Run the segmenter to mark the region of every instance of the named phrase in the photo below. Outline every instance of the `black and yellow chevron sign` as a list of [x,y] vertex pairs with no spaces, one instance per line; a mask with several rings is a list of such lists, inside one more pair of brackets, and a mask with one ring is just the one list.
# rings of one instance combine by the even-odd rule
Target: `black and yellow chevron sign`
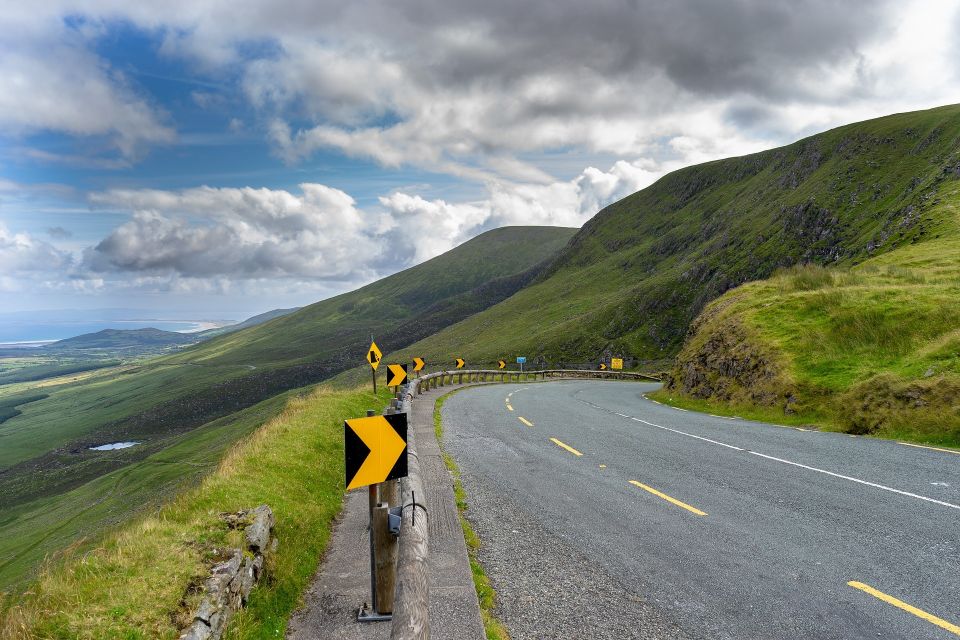
[[599,368],[601,370],[605,370],[607,369],[607,365],[604,363],[600,363]]
[[418,371],[422,370],[425,365],[425,360],[420,357],[414,357],[413,359],[414,367],[414,371]]
[[395,364],[389,364],[388,366],[387,386],[392,387],[396,387],[404,383],[407,377],[407,365]]
[[457,358],[455,362],[456,362],[456,368],[458,369],[463,368],[465,364],[465,360],[462,358]]
[[502,359],[498,361],[498,368],[500,369],[504,369],[506,366],[506,362]]
[[400,413],[392,415],[349,419],[344,422],[345,436],[345,485],[348,490],[379,483],[408,475],[407,451],[407,413]]

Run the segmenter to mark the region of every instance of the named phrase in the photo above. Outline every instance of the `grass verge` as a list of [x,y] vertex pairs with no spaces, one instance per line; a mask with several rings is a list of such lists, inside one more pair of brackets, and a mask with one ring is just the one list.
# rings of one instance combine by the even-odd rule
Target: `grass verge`
[[493,612],[496,602],[496,593],[476,556],[480,545],[479,538],[466,518],[464,513],[468,507],[466,500],[466,494],[463,488],[459,469],[452,457],[442,449],[442,407],[446,400],[462,389],[456,389],[437,399],[433,413],[435,434],[440,445],[444,461],[454,480],[454,492],[457,505],[459,518],[463,531],[468,553],[473,579],[479,602],[481,614],[487,640],[509,640],[510,636],[506,628],[495,616]]
[[196,489],[185,492],[154,514],[119,529],[91,551],[70,553],[45,568],[30,589],[16,600],[1,603],[0,639],[17,638],[176,638],[201,595],[198,588],[225,548],[234,545],[239,532],[229,532],[218,515],[268,503],[276,512],[279,550],[269,561],[267,578],[252,592],[248,607],[233,619],[226,637],[234,639],[272,638],[283,637],[288,619],[318,565],[329,536],[331,523],[341,506],[343,492],[342,419],[383,405],[387,395],[358,390],[335,391],[322,387],[306,397],[293,398],[280,415],[231,448],[215,470]]

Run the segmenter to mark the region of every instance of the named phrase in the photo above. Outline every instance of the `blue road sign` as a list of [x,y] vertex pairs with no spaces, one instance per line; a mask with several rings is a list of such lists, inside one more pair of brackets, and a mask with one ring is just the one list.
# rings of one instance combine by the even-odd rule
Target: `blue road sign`
[[516,360],[517,363],[520,364],[524,364],[526,361],[526,357],[520,356],[518,356]]

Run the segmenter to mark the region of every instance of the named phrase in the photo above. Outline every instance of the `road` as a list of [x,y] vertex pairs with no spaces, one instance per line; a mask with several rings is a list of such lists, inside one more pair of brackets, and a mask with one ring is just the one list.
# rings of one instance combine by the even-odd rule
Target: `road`
[[498,612],[514,638],[570,637],[783,638],[956,638],[960,630],[960,454],[887,441],[710,416],[660,405],[643,396],[657,385],[620,382],[568,381],[474,387],[448,398],[443,410],[445,447],[459,465],[468,499],[467,514],[482,540],[480,558],[498,594]]

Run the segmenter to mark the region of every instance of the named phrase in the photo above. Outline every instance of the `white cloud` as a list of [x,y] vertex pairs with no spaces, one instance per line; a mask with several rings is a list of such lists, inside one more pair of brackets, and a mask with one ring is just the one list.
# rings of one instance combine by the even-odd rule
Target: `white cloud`
[[97,271],[114,270],[176,274],[189,277],[227,276],[237,278],[304,276],[314,278],[339,278],[358,269],[354,255],[359,244],[364,242],[366,222],[350,196],[339,190],[317,184],[300,184],[301,196],[283,190],[203,187],[179,191],[143,190],[115,190],[92,194],[89,198],[94,205],[124,208],[132,211],[132,217],[86,253],[86,266]]
[[4,224],[0,222],[0,273],[4,274],[4,288],[7,290],[24,288],[32,280],[47,274],[57,274],[71,265],[71,258],[69,254],[59,250],[50,243],[37,239],[26,233],[13,233]]
[[79,136],[106,136],[125,158],[135,157],[146,145],[173,142],[174,130],[165,124],[159,112],[130,88],[124,78],[79,44],[54,33],[29,41],[17,39],[0,44],[0,130],[16,135],[51,130]]
[[488,183],[488,198],[474,202],[452,203],[440,199],[430,200],[404,192],[396,192],[379,199],[382,206],[387,210],[394,232],[407,246],[416,247],[409,261],[417,263],[446,251],[484,230],[509,225],[534,225],[580,227],[601,208],[652,183],[663,172],[619,160],[608,172],[590,166],[574,179],[546,184],[518,184],[503,182]]

